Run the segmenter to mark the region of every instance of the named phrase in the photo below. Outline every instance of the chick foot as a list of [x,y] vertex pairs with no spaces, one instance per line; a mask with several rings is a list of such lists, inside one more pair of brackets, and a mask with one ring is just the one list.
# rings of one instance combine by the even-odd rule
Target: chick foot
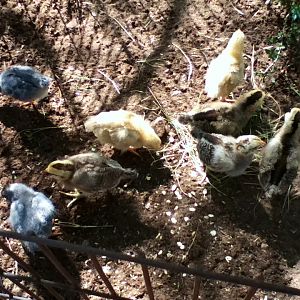
[[68,193],[60,191],[58,191],[62,194],[73,198],[67,205],[67,208],[71,207],[76,201],[84,197],[85,196],[81,193],[76,189],[75,188],[74,192],[70,192]]

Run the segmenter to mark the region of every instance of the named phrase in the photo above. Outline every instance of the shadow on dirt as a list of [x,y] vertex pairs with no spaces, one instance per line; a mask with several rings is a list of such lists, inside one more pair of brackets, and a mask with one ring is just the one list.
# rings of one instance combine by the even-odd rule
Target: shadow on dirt
[[[170,44],[173,38],[176,29],[179,25],[182,17],[186,9],[186,0],[173,0],[170,5],[170,9],[164,25],[156,47],[145,59],[145,60],[141,65],[136,75],[124,89],[122,89],[120,94],[116,97],[108,104],[105,107],[106,110],[119,108],[124,107],[124,103],[125,99],[129,97],[133,93],[139,91],[146,92],[149,83],[155,74],[156,66],[154,62],[160,60],[162,55],[167,51]],[[131,52],[125,47],[124,49],[127,54]],[[130,54],[129,57],[133,57]]]
[[[135,198],[119,189],[112,190],[114,191],[104,193],[100,196],[79,200],[70,210],[60,217],[60,221],[64,221],[64,217],[68,223],[81,224],[78,226],[69,227],[62,223],[61,229],[64,233],[65,239],[74,243],[82,243],[82,237],[84,236],[91,246],[120,251],[128,246],[132,246],[144,240],[154,238],[157,234],[158,230],[155,228],[143,223],[140,219],[138,208]],[[78,232],[79,239],[77,241],[77,235],[73,232]]]
[[260,236],[267,241],[268,246],[281,254],[287,261],[288,265],[293,266],[300,258],[300,221],[299,217],[300,209],[300,201],[297,200],[289,201],[289,208],[287,211],[287,202],[285,202],[284,196],[280,199],[270,201],[264,200],[262,191],[256,175],[251,176],[243,176],[236,178],[227,178],[221,181],[211,181],[215,188],[212,188],[211,193],[212,199],[218,206],[222,207],[222,211],[230,217],[230,220],[240,228],[246,231]]
[[[45,280],[47,280],[61,283],[71,287],[70,283],[55,267],[42,252],[38,252],[33,256],[29,256],[30,264],[39,275]],[[80,286],[80,276],[78,271],[73,260],[75,258],[71,258],[71,254],[67,254],[64,250],[55,248],[50,249],[55,256],[58,261],[65,269],[71,276],[76,283]],[[63,299],[70,300],[78,300],[82,298],[77,294],[79,293],[69,291],[62,289],[56,289]],[[45,297],[45,299],[54,299],[50,292],[46,288],[36,285],[36,287],[38,290],[38,295]]]
[[[17,132],[14,139],[21,139],[23,144],[26,148],[43,157],[56,156],[66,154],[68,150],[68,138],[61,128],[55,125],[37,110],[23,109],[22,107],[12,106],[2,106],[0,109],[0,121],[7,127],[13,127]],[[14,143],[13,139],[10,143]]]
[[129,186],[135,188],[139,192],[150,191],[161,185],[166,185],[170,181],[172,177],[170,169],[164,166],[164,161],[158,156],[155,153],[143,148],[138,150],[138,153],[140,156],[135,155],[134,153],[126,152],[120,155],[120,152],[116,152],[112,157],[114,159],[118,161],[122,166],[122,167],[135,169],[139,174],[138,179],[132,182]]

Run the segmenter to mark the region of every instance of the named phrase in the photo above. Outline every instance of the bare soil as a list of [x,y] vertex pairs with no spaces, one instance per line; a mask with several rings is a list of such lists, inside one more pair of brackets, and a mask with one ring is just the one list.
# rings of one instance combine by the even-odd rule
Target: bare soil
[[[131,253],[141,249],[149,258],[157,258],[186,265],[196,263],[214,271],[254,278],[262,274],[266,281],[285,284],[290,282],[289,269],[298,262],[300,253],[300,202],[296,184],[288,199],[270,203],[259,201],[261,194],[255,165],[246,176],[232,179],[209,174],[210,184],[195,175],[195,170],[186,156],[181,161],[183,149],[177,149],[178,137],[172,127],[167,123],[149,91],[149,86],[171,118],[176,118],[178,114],[190,110],[196,103],[209,101],[203,91],[207,63],[220,52],[233,32],[239,28],[247,35],[245,57],[247,66],[245,84],[236,90],[235,96],[252,89],[251,75],[255,75],[257,85],[269,93],[261,114],[256,116],[245,132],[266,134],[279,116],[298,103],[299,97],[294,91],[298,86],[298,70],[292,59],[294,54],[285,48],[275,63],[268,56],[266,47],[271,46],[270,39],[283,29],[285,9],[274,1],[267,4],[263,1],[150,0],[54,1],[0,0],[0,56],[3,67],[15,64],[27,64],[35,67],[54,79],[49,96],[36,109],[0,95],[0,127],[1,133],[0,182],[2,186],[15,181],[26,183],[52,198],[57,208],[57,219],[61,222],[71,222],[81,226],[55,225],[53,238],[80,244],[87,240],[93,246]],[[52,178],[43,172],[47,164],[56,159],[90,150],[97,150],[119,161],[123,166],[137,169],[140,175],[136,182],[90,199],[81,201],[70,210],[66,206],[67,197],[59,193],[60,188]],[[168,151],[153,153],[141,148],[139,157],[131,153],[120,154],[108,146],[101,146],[92,134],[85,133],[83,123],[87,117],[103,111],[122,108],[145,115],[146,119],[153,121],[156,129]],[[134,299],[147,299],[140,268],[132,264],[112,262],[103,258],[105,270],[119,294]],[[190,299],[193,286],[192,278],[159,270],[151,270],[156,299]],[[90,268],[87,256],[59,253],[60,259],[85,288],[100,290],[105,288]],[[202,280],[199,299],[243,299],[248,288],[225,283]],[[63,280],[43,257],[28,258],[19,243],[11,241],[11,248],[27,260],[48,279]],[[2,198],[0,204],[2,228],[8,229],[9,206]],[[254,299],[262,299],[265,294],[270,299],[291,299],[287,295],[258,291]],[[14,262],[1,252],[1,267],[9,271],[15,270]],[[189,64],[180,47],[193,63],[192,78],[188,81]],[[114,80],[120,91],[120,95],[100,71]],[[25,295],[5,279],[4,284],[20,295]],[[44,290],[38,290],[45,299],[52,299]],[[66,294],[64,299],[76,299],[75,295]],[[255,60],[251,72],[251,55]]]

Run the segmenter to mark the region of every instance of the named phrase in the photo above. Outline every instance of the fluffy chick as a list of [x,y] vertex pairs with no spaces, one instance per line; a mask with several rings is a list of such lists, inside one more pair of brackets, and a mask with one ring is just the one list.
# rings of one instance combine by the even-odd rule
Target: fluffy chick
[[300,162],[300,108],[293,108],[291,111],[285,114],[284,124],[269,142],[263,152],[263,155],[260,163],[259,176],[259,181],[265,192],[267,198],[271,198],[275,196],[285,194],[296,177]]
[[116,111],[102,112],[95,116],[90,117],[85,123],[84,125],[87,132],[93,132],[102,145],[107,143],[124,152],[132,148],[137,148],[146,147],[153,150],[159,150],[161,145],[161,140],[147,121],[141,116],[129,111],[121,110]]
[[[47,238],[51,235],[52,229],[52,223],[55,213],[55,209],[50,199],[47,198],[43,193],[34,191],[32,188],[20,183],[11,184],[3,190],[2,195],[11,202],[9,221],[13,230],[18,233],[32,235],[43,238]],[[24,241],[23,244],[25,248],[34,254],[39,249],[36,243]]]
[[184,124],[190,123],[189,124],[202,130],[209,133],[216,133],[234,136],[238,136],[242,130],[247,124],[252,115],[262,106],[265,96],[264,92],[256,89],[242,95],[233,103],[224,102],[220,101],[218,102],[206,103],[186,114],[179,116],[179,121]]
[[210,98],[217,98],[221,97],[222,100],[225,100],[228,95],[240,84],[244,81],[244,66],[243,55],[245,35],[241,30],[236,30],[233,34],[228,43],[226,47],[218,57],[212,60],[208,68],[206,75],[205,90]]
[[9,68],[0,74],[0,92],[4,94],[12,97],[19,100],[27,102],[38,101],[48,96],[48,90],[51,79],[48,77],[43,75],[35,69],[31,67],[27,66],[21,66],[17,65]]
[[257,151],[265,145],[265,142],[255,135],[243,135],[236,138],[219,134],[212,134],[206,133],[199,129],[194,128],[191,133],[198,141],[197,149],[200,158],[207,168],[215,172],[226,173],[228,176],[233,177],[238,176],[243,174],[252,161],[255,153]]
[[90,152],[91,153],[84,153],[68,157],[64,160],[57,160],[50,163],[45,171],[55,176],[58,181],[63,184],[63,186],[69,189],[74,189],[77,191],[74,195],[68,194],[69,195],[75,196],[75,200],[79,198],[81,194],[77,193],[80,192],[87,194],[98,191],[105,191],[115,187],[123,180],[132,180],[138,178],[138,173],[134,170],[122,167],[117,161],[107,158],[106,158],[99,154]]

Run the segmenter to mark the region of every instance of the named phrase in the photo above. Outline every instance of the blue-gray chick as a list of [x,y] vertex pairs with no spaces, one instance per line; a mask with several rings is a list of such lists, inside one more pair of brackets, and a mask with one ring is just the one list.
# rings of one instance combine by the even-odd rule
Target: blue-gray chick
[[12,97],[19,100],[29,102],[34,101],[38,101],[48,96],[48,90],[51,78],[43,75],[35,69],[31,67],[27,66],[21,66],[17,65],[9,68],[0,74],[0,92],[4,94]]
[[[43,238],[47,238],[50,236],[52,229],[52,221],[55,213],[55,209],[53,203],[43,193],[34,191],[32,188],[20,183],[11,184],[3,190],[2,195],[11,202],[9,221],[13,230],[17,232],[17,233],[33,235]],[[25,241],[23,243],[24,247],[34,254],[34,252],[38,250],[37,244]]]

